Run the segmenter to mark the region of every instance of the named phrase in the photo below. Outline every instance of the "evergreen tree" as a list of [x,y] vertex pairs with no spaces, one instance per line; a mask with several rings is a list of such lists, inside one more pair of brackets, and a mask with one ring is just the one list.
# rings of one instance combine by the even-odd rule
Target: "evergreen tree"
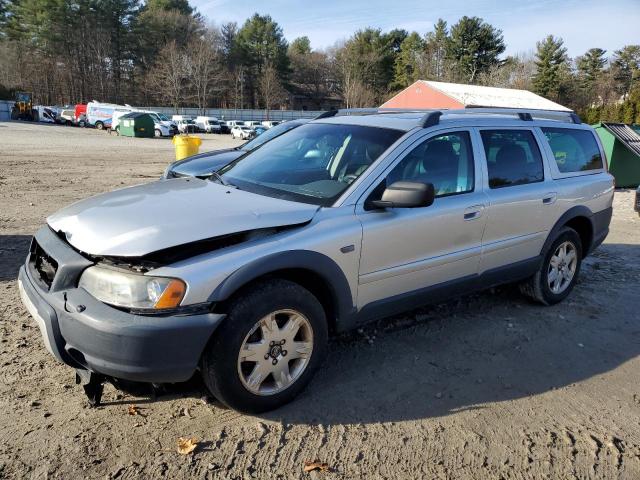
[[585,89],[591,89],[593,88],[603,72],[606,62],[605,56],[606,51],[599,48],[592,48],[576,60],[576,64],[582,83],[582,87]]
[[567,51],[563,44],[563,40],[549,35],[543,40],[537,43],[536,60],[535,64],[537,69],[532,82],[535,93],[549,98],[553,98],[557,99],[559,94],[561,78],[565,74],[568,63]]
[[304,37],[299,37],[293,40],[289,46],[289,55],[306,55],[311,53],[311,46],[309,38],[306,36],[302,36]]
[[236,43],[241,59],[241,64],[247,69],[250,74],[246,76],[246,81],[249,88],[250,99],[254,106],[258,106],[258,82],[263,76],[264,66],[268,64],[275,70],[281,83],[286,85],[289,74],[288,44],[283,34],[282,28],[268,15],[263,16],[256,13],[246,21],[236,36]]
[[463,16],[451,29],[447,52],[447,56],[454,63],[457,80],[474,84],[479,74],[489,71],[491,67],[500,64],[499,56],[504,52],[506,48],[501,31],[495,28],[478,17],[471,17]]
[[400,47],[400,51],[395,60],[395,74],[392,89],[401,89],[406,87],[418,80],[424,58],[424,42],[418,33],[413,32],[405,38]]
[[614,56],[612,62],[612,67],[614,79],[617,83],[617,88],[618,92],[627,97],[635,84],[640,84],[640,45],[628,45],[614,52]]
[[442,81],[446,79],[448,67],[447,62],[447,52],[450,39],[448,31],[447,22],[440,18],[435,25],[433,32],[426,33],[425,42],[425,48],[428,58],[428,72],[426,73],[429,78]]

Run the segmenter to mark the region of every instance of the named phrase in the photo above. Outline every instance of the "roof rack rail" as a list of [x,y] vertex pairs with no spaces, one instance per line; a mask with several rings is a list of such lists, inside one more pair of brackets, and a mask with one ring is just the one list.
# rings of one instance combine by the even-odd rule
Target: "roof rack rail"
[[427,113],[420,119],[419,124],[422,128],[427,128],[433,126],[438,125],[442,112],[440,111],[432,111]]
[[338,109],[331,109],[329,110],[324,112],[320,114],[313,118],[313,120],[316,120],[324,118],[329,118],[335,116],[336,116],[339,111]]
[[423,115],[418,122],[418,126],[425,128],[438,125],[442,115],[472,115],[476,114],[499,115],[511,115],[516,116],[522,121],[532,121],[536,119],[550,120],[566,122],[568,121],[575,124],[582,124],[581,119],[575,112],[571,111],[546,110],[499,107],[490,108],[486,107],[469,107],[462,109],[444,109],[440,110],[430,109],[375,108],[359,108],[332,110],[322,113],[313,119],[329,118],[336,116],[365,115],[383,114],[404,113],[422,113]]
[[507,115],[516,115],[520,120],[527,121],[531,121],[535,119],[562,121],[569,121],[575,124],[582,124],[581,119],[575,112],[571,111],[546,110],[536,109],[527,109],[500,107],[501,108],[473,107],[469,107],[464,109],[443,110],[443,114],[451,114],[455,115],[474,114]]

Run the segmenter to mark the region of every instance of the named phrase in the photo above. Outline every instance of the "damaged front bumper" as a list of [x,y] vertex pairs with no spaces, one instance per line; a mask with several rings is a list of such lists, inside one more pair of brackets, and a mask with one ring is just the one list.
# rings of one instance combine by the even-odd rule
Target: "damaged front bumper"
[[25,264],[20,269],[18,281],[22,301],[39,325],[45,344],[54,357],[65,364],[110,377],[141,382],[166,383],[187,381],[196,370],[202,353],[212,333],[225,316],[213,313],[190,315],[153,316],[135,315],[109,306],[99,301],[77,286],[78,275],[91,263],[57,237],[47,226],[37,232],[34,241],[57,267],[52,277],[43,282],[31,258],[37,249],[33,248]]

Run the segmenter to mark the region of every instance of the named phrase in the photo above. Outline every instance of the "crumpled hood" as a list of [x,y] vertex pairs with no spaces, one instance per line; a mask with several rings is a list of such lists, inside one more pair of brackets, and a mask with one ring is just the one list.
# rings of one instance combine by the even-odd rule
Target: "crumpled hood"
[[118,190],[89,198],[73,204],[48,217],[47,221],[52,230],[64,232],[69,243],[80,251],[93,255],[135,257],[182,244],[229,234],[263,228],[300,224],[311,220],[317,210],[317,206],[263,196],[223,186],[221,184],[195,178],[170,179]]

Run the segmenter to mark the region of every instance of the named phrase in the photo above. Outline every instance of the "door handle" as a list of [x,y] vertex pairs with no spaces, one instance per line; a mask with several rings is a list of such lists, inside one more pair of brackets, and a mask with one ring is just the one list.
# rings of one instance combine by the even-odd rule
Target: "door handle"
[[542,200],[542,204],[549,205],[554,204],[557,198],[557,194],[554,192],[545,195]]
[[464,211],[464,220],[471,220],[476,219],[481,217],[484,209],[484,205],[476,205],[468,207]]

